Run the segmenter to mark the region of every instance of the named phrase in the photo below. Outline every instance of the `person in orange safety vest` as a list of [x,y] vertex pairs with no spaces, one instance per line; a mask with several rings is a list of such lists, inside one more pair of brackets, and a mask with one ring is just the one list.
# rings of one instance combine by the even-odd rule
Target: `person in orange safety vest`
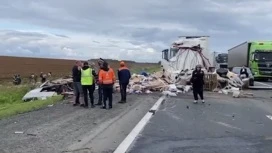
[[106,101],[109,100],[109,101],[108,105],[110,110],[112,107],[112,102],[113,86],[115,82],[115,76],[114,72],[112,68],[109,68],[108,64],[105,62],[104,61],[103,66],[99,73],[99,82],[102,88],[103,92],[103,103],[104,103],[103,107],[100,108],[105,109],[107,108]]

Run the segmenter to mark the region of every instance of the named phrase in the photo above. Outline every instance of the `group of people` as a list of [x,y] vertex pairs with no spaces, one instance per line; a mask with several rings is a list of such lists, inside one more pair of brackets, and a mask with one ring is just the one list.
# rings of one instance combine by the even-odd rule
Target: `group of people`
[[[76,62],[72,69],[73,82],[74,92],[75,97],[74,106],[81,106],[85,108],[89,108],[89,100],[91,105],[91,108],[93,108],[97,105],[102,106],[101,109],[111,109],[113,100],[113,87],[116,81],[116,77],[113,69],[109,65],[106,61],[99,61],[98,64],[99,69],[96,74],[95,67],[95,63],[91,64],[91,65],[87,62],[82,63],[81,61],[76,61]],[[129,69],[126,67],[124,61],[120,62],[120,67],[117,72],[120,86],[121,99],[118,103],[126,103],[126,92],[131,76]],[[96,88],[96,85],[98,85],[98,102],[94,105],[94,92]],[[84,99],[84,103],[80,103],[80,95],[83,94]],[[108,105],[107,103],[108,100]]]

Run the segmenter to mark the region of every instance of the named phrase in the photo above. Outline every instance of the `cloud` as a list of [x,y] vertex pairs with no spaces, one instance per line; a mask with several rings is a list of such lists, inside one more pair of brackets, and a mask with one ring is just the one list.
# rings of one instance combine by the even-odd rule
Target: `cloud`
[[[86,59],[104,57],[102,58],[124,59],[142,61],[150,60],[150,56],[153,57],[151,61],[155,62],[159,60],[160,56],[160,52],[156,51],[152,48],[148,48],[149,44],[145,44],[137,45],[132,43],[127,40],[118,38],[109,37],[92,35],[87,36],[83,35],[74,35],[69,37],[56,35],[55,34],[20,31],[6,31],[2,30],[0,33],[0,46],[1,54],[5,55],[9,55],[43,57],[49,57],[60,58],[58,57],[69,59],[73,58],[82,59]],[[98,42],[104,42],[102,43],[96,43]]]
[[271,12],[272,2],[269,0],[230,0],[226,1],[210,0],[171,0],[171,2],[166,0],[139,0],[135,1],[127,0],[106,0],[102,1],[92,0],[82,0],[78,1],[70,0],[14,0],[10,1],[1,1],[0,6],[0,38],[1,49],[0,54],[34,56],[74,58],[91,58],[98,57],[135,60],[140,61],[157,61],[161,58],[160,51],[166,48],[180,35],[210,35],[210,46],[212,51],[225,51],[235,45],[247,40],[270,39],[271,35],[272,19]]

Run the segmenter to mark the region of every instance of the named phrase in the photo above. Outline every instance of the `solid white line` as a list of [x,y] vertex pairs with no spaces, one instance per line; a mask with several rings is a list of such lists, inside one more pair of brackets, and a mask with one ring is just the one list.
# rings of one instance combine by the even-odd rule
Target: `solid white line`
[[255,82],[265,86],[267,86],[271,87],[271,85],[264,83],[255,81]]
[[[151,112],[147,112],[146,114],[138,123],[128,135],[117,148],[114,152],[115,153],[126,153],[126,152],[134,141],[138,135],[143,129],[148,122],[151,118],[153,115],[153,113]],[[158,100],[153,106],[150,110],[154,111],[158,110],[159,107],[164,100],[165,98],[165,96],[163,96],[158,99]]]
[[272,116],[270,115],[265,115],[271,120],[272,120]]

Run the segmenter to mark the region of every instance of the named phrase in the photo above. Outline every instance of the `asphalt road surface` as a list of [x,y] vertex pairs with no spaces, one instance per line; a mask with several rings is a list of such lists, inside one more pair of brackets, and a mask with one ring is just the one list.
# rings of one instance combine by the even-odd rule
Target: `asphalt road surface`
[[173,98],[168,98],[161,106],[159,111],[158,111],[147,125],[131,148],[129,153],[272,153],[272,106],[271,91],[251,91],[255,93],[255,98],[233,98],[230,96],[224,95],[220,95],[216,93],[210,94],[206,94],[206,104],[193,104],[191,96],[181,96]]
[[255,85],[258,86],[272,86],[272,81],[265,82],[255,81]]
[[159,96],[153,95],[128,95],[128,103],[124,104],[118,104],[117,101],[120,100],[119,94],[114,96],[113,110],[101,110],[100,108],[86,109],[79,107],[73,107],[71,103],[65,101],[52,107],[48,107],[44,109],[19,115],[8,119],[0,120],[0,153],[65,153],[111,153],[118,146],[131,130],[140,120],[157,100]]

